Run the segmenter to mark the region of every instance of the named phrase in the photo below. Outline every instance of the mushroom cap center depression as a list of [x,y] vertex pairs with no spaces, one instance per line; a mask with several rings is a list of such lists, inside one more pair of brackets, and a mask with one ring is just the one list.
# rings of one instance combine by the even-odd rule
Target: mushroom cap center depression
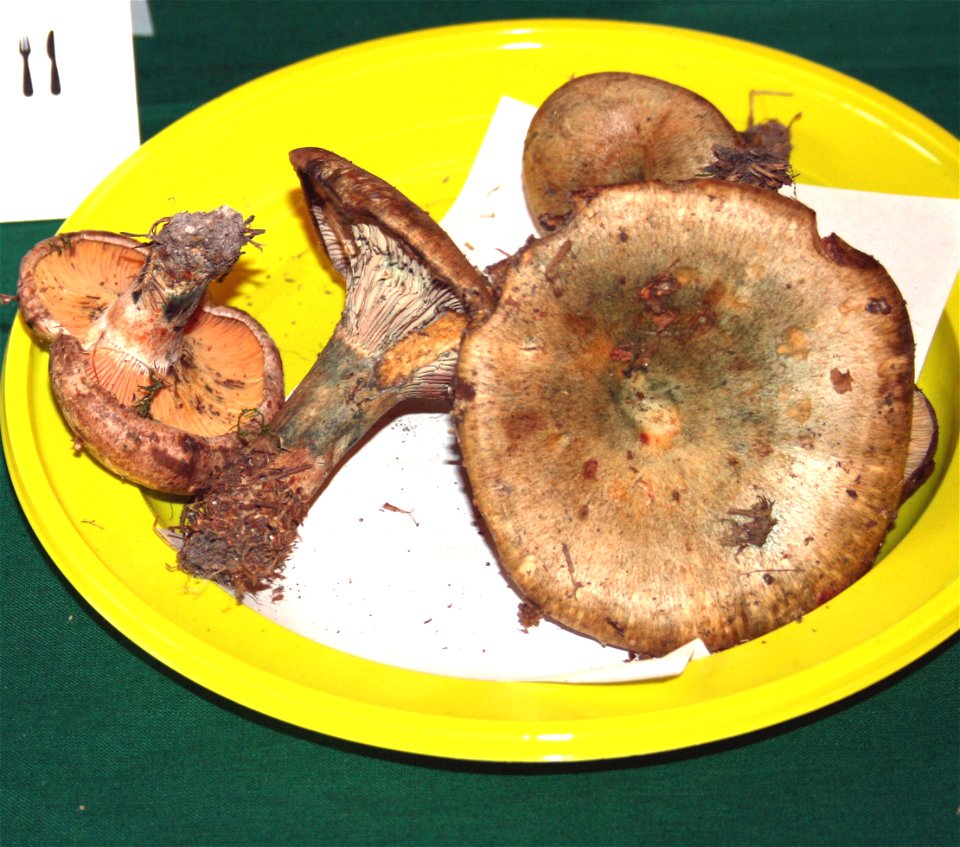
[[667,386],[660,395],[643,372],[635,372],[621,381],[620,402],[621,408],[636,427],[640,444],[664,449],[669,448],[682,427],[681,422],[680,407]]
[[[569,472],[590,481],[578,512],[584,515],[602,490],[609,501],[625,501],[630,490],[642,489],[646,497],[677,500],[690,489],[717,499],[728,489],[730,474],[742,481],[754,471],[755,459],[771,453],[774,444],[795,440],[812,413],[812,403],[803,386],[790,379],[791,357],[809,355],[806,350],[784,355],[782,339],[797,335],[794,323],[811,324],[816,320],[800,297],[786,309],[791,315],[779,331],[757,325],[756,313],[771,313],[774,286],[763,281],[753,289],[760,302],[729,293],[741,287],[738,277],[753,271],[704,265],[698,270],[652,264],[624,270],[610,287],[590,278],[596,271],[585,247],[578,257],[567,255],[568,273],[584,282],[578,289],[568,285],[557,301],[554,316],[536,307],[527,312],[531,331],[539,334],[540,342],[527,345],[516,366],[522,396],[514,397],[503,419],[505,440],[519,450],[530,447],[545,461],[568,463],[578,456]],[[771,410],[783,407],[788,411],[783,420]],[[661,287],[659,296],[648,296],[651,287]]]

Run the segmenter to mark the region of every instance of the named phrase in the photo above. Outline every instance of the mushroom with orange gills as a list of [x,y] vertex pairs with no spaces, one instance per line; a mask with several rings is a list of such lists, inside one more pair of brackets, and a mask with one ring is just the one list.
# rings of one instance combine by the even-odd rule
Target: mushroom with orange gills
[[208,213],[178,213],[155,224],[145,241],[121,234],[91,230],[58,234],[37,244],[22,258],[17,297],[20,314],[35,337],[49,344],[49,370],[53,394],[78,447],[124,479],[165,493],[190,494],[202,489],[211,474],[243,449],[247,437],[271,419],[283,403],[283,379],[280,353],[264,328],[244,311],[211,303],[206,294],[209,284],[224,277],[257,234],[237,211],[224,206]]

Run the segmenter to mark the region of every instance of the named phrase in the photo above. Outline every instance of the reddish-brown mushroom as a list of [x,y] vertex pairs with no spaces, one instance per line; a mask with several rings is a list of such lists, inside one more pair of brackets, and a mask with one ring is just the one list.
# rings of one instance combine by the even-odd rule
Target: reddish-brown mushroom
[[532,242],[491,270],[503,291],[492,318],[468,331],[461,347],[455,412],[463,458],[477,506],[488,526],[505,572],[527,604],[573,630],[644,655],[662,655],[699,636],[713,650],[729,647],[794,620],[833,597],[870,568],[900,504],[911,424],[913,345],[908,315],[898,288],[878,263],[832,236],[821,240],[811,210],[773,192],[731,183],[700,180],[670,185],[652,182],[603,188],[578,197],[574,215],[560,232]]
[[522,177],[525,196],[533,219],[542,234],[556,229],[572,208],[571,192],[606,185],[647,180],[674,181],[710,177],[776,188],[789,183],[789,130],[778,122],[768,122],[739,133],[715,106],[699,95],[683,87],[653,77],[623,72],[603,72],[573,78],[552,93],[535,112],[524,142]]
[[259,430],[278,410],[283,400],[282,366],[277,349],[261,325],[241,310],[210,304],[205,295],[209,283],[226,275],[256,234],[237,211],[221,208],[209,213],[180,213],[156,224],[145,243],[124,235],[94,231],[61,234],[40,242],[22,259],[18,290],[19,311],[32,333],[50,345],[50,377],[55,398],[79,446],[105,466],[126,479],[160,491],[185,494],[202,489],[209,475],[241,451],[247,429]]
[[479,317],[491,307],[492,298],[485,281],[438,225],[422,210],[388,184],[333,153],[317,148],[301,148],[290,153],[318,234],[333,266],[346,280],[346,303],[332,336],[272,424],[243,457],[220,474],[202,500],[185,509],[179,564],[188,573],[216,580],[239,596],[276,585],[309,507],[344,455],[379,419],[399,403],[412,398],[447,398],[452,381],[459,342],[469,313]]

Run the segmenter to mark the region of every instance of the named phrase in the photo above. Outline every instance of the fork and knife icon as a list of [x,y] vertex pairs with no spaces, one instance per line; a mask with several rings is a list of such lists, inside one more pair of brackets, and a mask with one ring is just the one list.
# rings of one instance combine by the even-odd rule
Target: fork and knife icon
[[[33,95],[33,84],[29,64],[29,58],[31,51],[29,39],[25,36],[20,39],[19,50],[22,57],[23,65],[22,94],[29,97]],[[54,33],[51,29],[47,37],[46,44],[46,51],[51,63],[50,90],[53,95],[59,95],[61,91],[61,86],[58,67],[57,66]]]

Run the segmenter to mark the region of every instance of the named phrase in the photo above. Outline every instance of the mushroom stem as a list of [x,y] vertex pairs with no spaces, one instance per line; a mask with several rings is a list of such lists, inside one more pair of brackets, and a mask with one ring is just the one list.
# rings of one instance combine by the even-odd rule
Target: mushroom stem
[[389,185],[330,152],[308,147],[291,153],[321,241],[335,269],[346,279],[345,307],[332,336],[282,410],[247,453],[214,480],[202,501],[189,505],[181,518],[184,542],[179,555],[180,568],[193,575],[214,579],[240,597],[276,584],[297,537],[297,529],[326,482],[343,457],[378,420],[405,399],[449,399],[459,342],[470,310],[475,312],[491,299],[485,282],[433,220]]
[[141,392],[144,379],[165,376],[180,358],[185,328],[196,312],[210,284],[226,275],[237,261],[242,250],[260,232],[251,229],[239,213],[226,206],[208,213],[179,213],[157,222],[151,229],[147,260],[129,287],[92,324],[81,344],[86,352],[94,352],[94,368],[98,359],[122,364],[104,385],[123,403],[134,403]]
[[364,355],[338,331],[323,349],[308,374],[290,396],[278,417],[266,428],[243,457],[218,476],[214,487],[203,499],[188,506],[182,516],[185,540],[180,556],[180,567],[195,576],[216,580],[239,597],[262,590],[276,583],[295,543],[299,527],[317,496],[341,461],[374,424],[407,397],[445,396],[454,371],[456,355],[452,352],[411,380],[384,387],[378,380],[383,351]]

